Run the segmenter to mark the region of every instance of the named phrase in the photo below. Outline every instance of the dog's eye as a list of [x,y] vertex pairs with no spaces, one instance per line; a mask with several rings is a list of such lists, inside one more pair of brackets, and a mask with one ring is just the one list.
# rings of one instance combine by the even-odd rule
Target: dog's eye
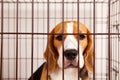
[[57,40],[62,41],[63,40],[63,36],[62,35],[58,35],[56,38]]
[[85,35],[81,34],[79,36],[80,41],[81,39],[82,41],[85,37]]

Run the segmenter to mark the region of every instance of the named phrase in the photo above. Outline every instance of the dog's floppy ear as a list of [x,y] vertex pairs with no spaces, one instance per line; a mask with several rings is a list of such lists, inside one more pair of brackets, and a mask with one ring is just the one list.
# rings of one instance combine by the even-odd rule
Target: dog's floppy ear
[[87,34],[88,32],[87,38],[88,44],[84,52],[84,56],[85,58],[84,57],[85,61],[85,65],[88,71],[88,72],[93,73],[93,65],[94,55],[93,46],[93,42],[92,35],[90,35],[90,31],[88,29]]
[[57,62],[57,55],[58,55],[57,51],[54,46],[54,28],[50,33],[49,37],[47,38],[49,38],[47,42],[47,47],[44,53],[44,58],[45,58],[47,62],[48,72],[50,73],[55,69]]

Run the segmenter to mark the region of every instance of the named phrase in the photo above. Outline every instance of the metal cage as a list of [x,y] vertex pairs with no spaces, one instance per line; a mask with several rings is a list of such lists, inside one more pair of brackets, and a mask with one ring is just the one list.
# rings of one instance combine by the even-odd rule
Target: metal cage
[[91,75],[91,80],[120,80],[120,26],[120,0],[1,0],[0,3],[0,80],[27,80],[40,65],[45,61],[43,57],[43,55],[46,45],[46,43],[49,33],[56,24],[65,20],[76,20],[81,22],[85,24],[90,30],[94,40],[94,52],[95,50],[94,73],[92,77]]

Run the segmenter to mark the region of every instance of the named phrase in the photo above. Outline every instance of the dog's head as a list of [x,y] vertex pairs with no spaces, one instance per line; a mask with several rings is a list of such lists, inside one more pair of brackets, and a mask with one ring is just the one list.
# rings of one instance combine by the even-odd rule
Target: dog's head
[[[60,23],[57,25],[55,27],[51,32],[51,35],[50,33],[49,37],[46,50],[44,54],[45,59],[47,60],[48,68],[50,72],[56,69],[56,67],[67,69],[72,68],[78,68],[78,63],[79,61],[79,66],[81,69],[84,65],[86,67],[89,72],[93,72],[93,53],[92,44],[93,44],[92,40],[92,36],[90,35],[90,31],[88,30],[86,26],[81,23],[79,23],[79,31],[78,29],[78,25],[77,21],[65,21],[63,27],[64,25],[64,29],[62,29],[62,23]],[[63,32],[66,35],[62,35]],[[79,32],[79,36],[78,34]],[[64,67],[63,65],[64,63]]]

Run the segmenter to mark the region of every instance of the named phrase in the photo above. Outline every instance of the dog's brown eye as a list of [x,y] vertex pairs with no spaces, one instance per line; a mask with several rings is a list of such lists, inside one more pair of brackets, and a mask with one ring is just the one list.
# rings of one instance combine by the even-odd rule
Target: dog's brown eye
[[62,41],[63,40],[63,36],[62,35],[58,35],[56,38],[57,40]]
[[82,41],[85,37],[85,35],[81,34],[79,36],[80,41],[81,39]]

